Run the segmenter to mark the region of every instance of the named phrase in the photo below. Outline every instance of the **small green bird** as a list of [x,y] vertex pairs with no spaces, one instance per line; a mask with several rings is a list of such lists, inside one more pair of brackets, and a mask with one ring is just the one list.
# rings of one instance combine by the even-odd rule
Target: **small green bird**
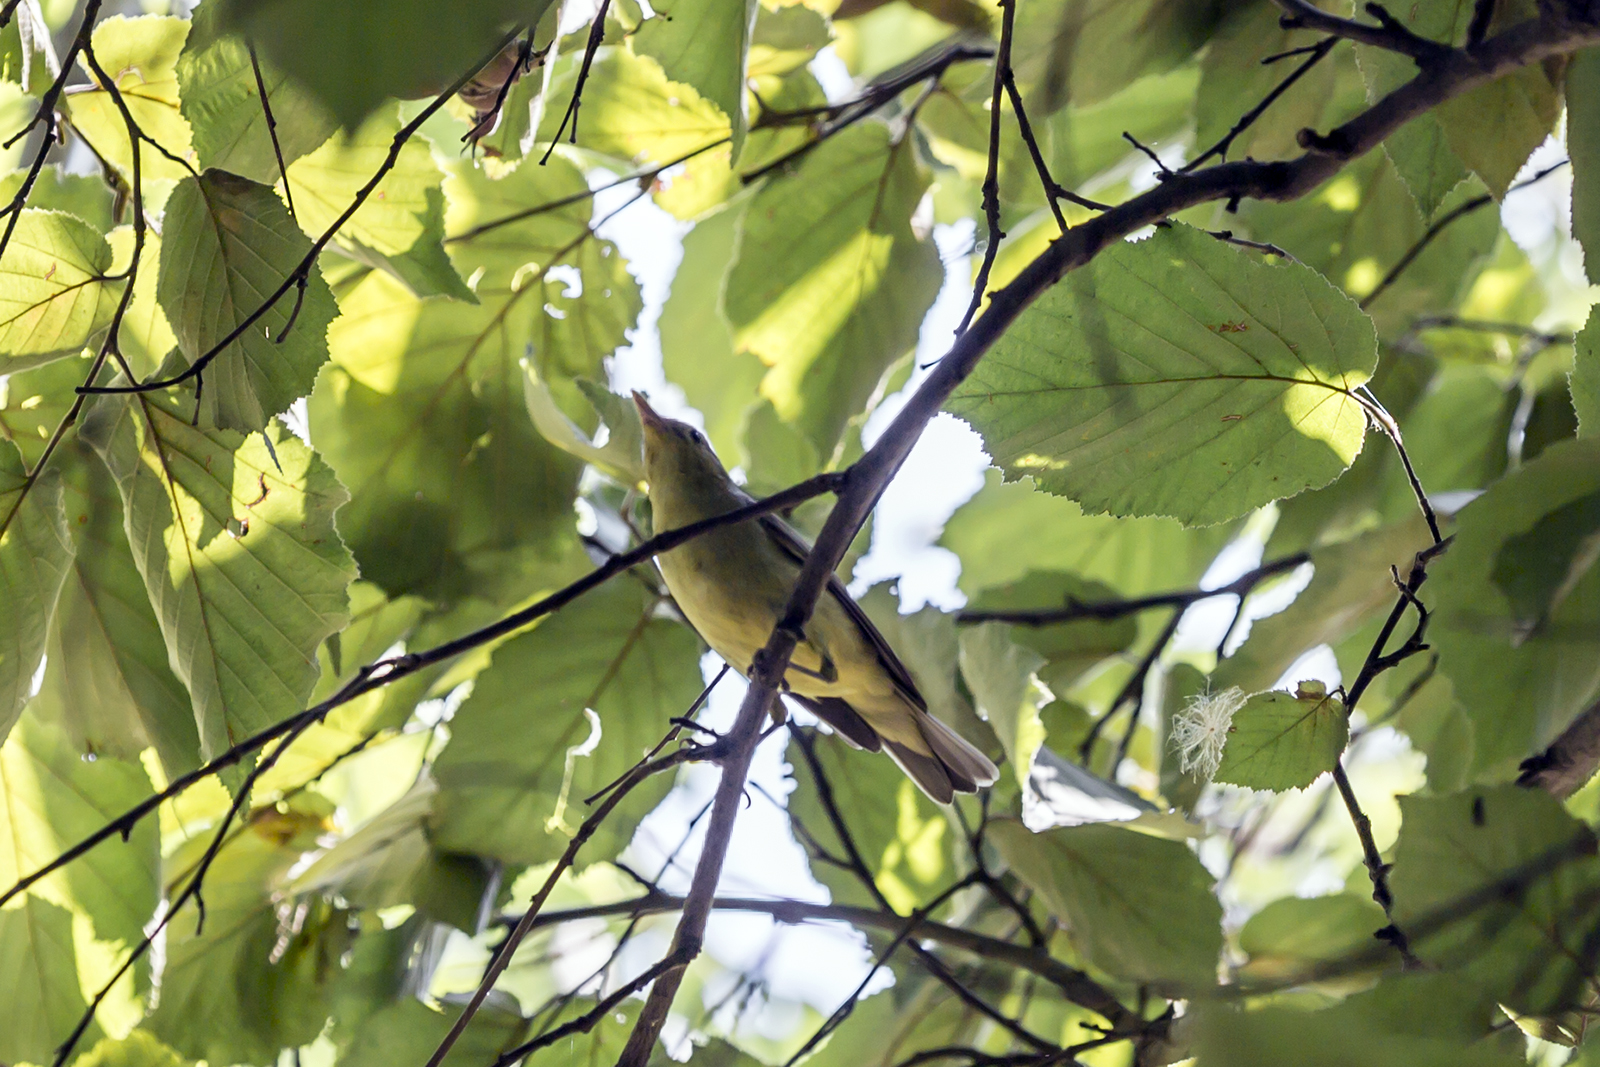
[[[805,640],[797,645],[785,678],[785,691],[857,748],[886,752],[934,802],[949,803],[956,792],[971,793],[996,781],[997,769],[986,756],[930,714],[907,669],[836,576],[832,576],[805,630]],[[773,514],[756,520],[717,528],[659,556],[658,565],[679,608],[715,652],[743,675],[775,628],[811,545]],[[658,415],[638,392],[633,393],[643,427],[645,469],[656,530],[668,530],[737,509],[753,500],[732,481],[701,432],[684,423]]]

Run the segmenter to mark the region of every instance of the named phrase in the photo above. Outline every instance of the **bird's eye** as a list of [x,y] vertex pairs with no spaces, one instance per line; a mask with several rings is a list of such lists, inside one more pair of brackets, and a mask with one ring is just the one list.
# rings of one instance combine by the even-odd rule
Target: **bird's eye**
[[691,441],[697,445],[702,446],[706,446],[706,438],[697,430],[691,428],[688,430]]

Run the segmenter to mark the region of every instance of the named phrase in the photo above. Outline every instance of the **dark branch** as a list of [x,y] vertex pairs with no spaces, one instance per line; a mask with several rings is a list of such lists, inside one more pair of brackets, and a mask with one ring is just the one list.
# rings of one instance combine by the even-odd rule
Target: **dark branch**
[[[1338,37],[1329,37],[1307,49],[1308,58],[1268,93],[1266,97],[1243,115],[1237,123],[1218,141],[1195,159],[1180,169],[1180,173],[1191,172],[1213,157],[1225,159],[1234,140],[1256,122],[1266,110],[1327,55],[1338,41]],[[1263,63],[1284,57],[1287,53],[1282,53],[1277,56],[1269,57]]]

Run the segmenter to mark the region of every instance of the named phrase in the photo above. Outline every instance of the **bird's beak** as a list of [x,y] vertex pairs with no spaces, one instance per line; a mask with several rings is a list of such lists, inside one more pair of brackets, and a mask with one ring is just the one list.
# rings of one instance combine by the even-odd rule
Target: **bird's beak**
[[664,424],[666,420],[655,412],[641,393],[634,391],[632,397],[640,416],[642,422],[645,426],[655,429],[660,429]]

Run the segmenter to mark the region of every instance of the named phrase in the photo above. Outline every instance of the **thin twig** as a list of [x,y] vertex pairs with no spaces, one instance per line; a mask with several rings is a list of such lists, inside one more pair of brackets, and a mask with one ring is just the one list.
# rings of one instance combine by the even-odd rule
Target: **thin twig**
[[271,109],[269,95],[260,65],[256,49],[253,42],[248,42],[247,48],[264,117],[283,185],[288,212],[291,218],[298,221],[292,197],[292,191],[287,173],[287,168],[277,131],[277,124]]
[[[1307,59],[1267,94],[1265,98],[1245,113],[1235,125],[1217,142],[1179,170],[1179,174],[1191,172],[1213,157],[1225,159],[1234,140],[1258,120],[1262,114],[1308,72],[1330,53],[1339,38],[1331,36],[1305,50],[1309,53]],[[1262,62],[1280,58],[1288,53],[1281,53]]]
[[589,34],[572,94],[561,121],[540,162],[541,166],[547,163],[570,122],[571,126],[571,143],[576,145],[578,138],[578,115],[583,90],[588,79],[594,58],[604,38],[605,26],[610,0],[601,0],[589,29]]

